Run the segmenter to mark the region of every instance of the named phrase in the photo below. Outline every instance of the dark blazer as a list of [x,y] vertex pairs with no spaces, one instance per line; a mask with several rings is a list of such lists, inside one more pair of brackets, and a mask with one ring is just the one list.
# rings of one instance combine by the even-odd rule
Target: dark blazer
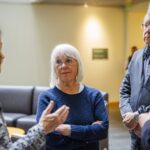
[[120,90],[120,108],[121,114],[123,114],[127,112],[133,112],[137,111],[140,106],[142,105],[146,106],[150,105],[150,76],[145,82],[144,79],[144,72],[143,65],[144,67],[143,60],[143,53],[147,47],[144,48],[139,50],[135,52],[132,58],[127,71],[123,80],[122,83]]
[[144,125],[142,129],[141,136],[141,140],[142,150],[150,150],[150,120],[148,121],[144,124]]

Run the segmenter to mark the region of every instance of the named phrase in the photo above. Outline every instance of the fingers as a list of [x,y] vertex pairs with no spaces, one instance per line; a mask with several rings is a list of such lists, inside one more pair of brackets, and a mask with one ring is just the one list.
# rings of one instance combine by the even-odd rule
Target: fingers
[[68,107],[64,105],[58,109],[55,113],[55,114],[59,116],[61,124],[62,123],[66,120],[66,119],[69,113],[69,107]]
[[62,130],[63,124],[61,124],[55,128],[55,131],[59,131],[61,128]]
[[69,107],[68,107],[65,105],[61,106],[55,113],[56,114],[62,116],[68,111],[69,111]]
[[129,118],[125,118],[124,120],[123,118],[123,123],[130,123],[132,120]]
[[62,115],[62,121],[61,119],[62,123],[67,119],[69,113],[69,109],[70,108],[66,109],[67,110],[63,112]]
[[98,121],[100,120],[93,122],[92,125],[99,124],[100,125],[104,122],[102,121]]
[[44,110],[42,115],[46,115],[50,113],[52,110],[54,106],[54,101],[50,101],[49,105],[47,106],[45,110]]
[[66,119],[69,113],[69,107],[68,107],[64,105],[63,106],[58,109],[58,110],[51,114],[49,114],[44,118],[48,121],[50,121],[54,120],[59,122],[59,124],[63,123]]
[[126,123],[130,123],[134,118],[134,113],[130,112],[123,115],[123,122]]
[[124,114],[122,115],[123,119],[126,117],[126,114]]
[[123,116],[123,121],[124,123],[128,121],[129,119],[130,118],[126,115]]
[[128,117],[125,117],[123,120],[124,124],[126,122],[129,122],[130,121]]

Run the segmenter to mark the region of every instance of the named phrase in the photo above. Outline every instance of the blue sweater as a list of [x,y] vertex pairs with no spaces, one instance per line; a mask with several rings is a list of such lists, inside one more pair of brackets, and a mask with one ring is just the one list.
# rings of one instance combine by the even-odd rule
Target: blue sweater
[[[52,99],[55,103],[55,106],[53,110],[54,111],[64,104],[70,107],[70,110],[69,115],[65,123],[66,124],[70,124],[71,126],[71,135],[69,136],[63,136],[56,132],[49,133],[46,137],[46,143],[43,149],[46,150],[95,150],[99,150],[99,144],[98,140],[103,139],[107,137],[108,129],[108,117],[104,102],[102,95],[98,90],[84,86],[84,88],[81,93],[75,94],[67,94],[61,91],[56,87],[55,87],[44,92],[40,94],[37,112],[37,120],[38,122],[40,118],[43,111],[47,106]],[[92,125],[93,121],[94,122],[98,120],[104,122],[100,125],[96,124],[97,125]]]

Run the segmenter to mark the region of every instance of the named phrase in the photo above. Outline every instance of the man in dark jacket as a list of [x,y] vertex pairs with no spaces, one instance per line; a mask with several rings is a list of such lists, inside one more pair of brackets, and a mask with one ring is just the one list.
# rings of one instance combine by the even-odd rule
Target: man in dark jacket
[[138,121],[138,117],[140,113],[148,112],[150,109],[150,8],[149,8],[144,18],[144,23],[142,24],[143,30],[143,39],[145,43],[145,47],[135,52],[133,56],[127,71],[123,80],[122,83],[120,90],[120,108],[121,114],[123,118],[123,122],[125,125],[129,130],[131,134],[131,150],[141,150],[140,126]]

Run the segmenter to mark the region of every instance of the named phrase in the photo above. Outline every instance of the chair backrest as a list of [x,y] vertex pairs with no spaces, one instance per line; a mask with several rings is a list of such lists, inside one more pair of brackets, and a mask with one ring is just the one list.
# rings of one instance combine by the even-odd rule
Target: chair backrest
[[6,85],[2,86],[1,84],[0,89],[0,102],[2,105],[3,111],[5,112],[22,113],[27,114],[31,114],[31,105],[33,93],[33,87],[31,86],[4,86]]
[[104,100],[108,102],[108,99],[109,97],[107,92],[101,91],[102,94],[104,98]]
[[[99,142],[101,150],[105,150],[104,149],[108,150],[109,141],[108,138],[109,140],[108,136],[106,139],[100,140],[100,144]],[[109,113],[108,103],[109,101],[109,96],[107,92],[101,91],[100,92],[102,93],[105,103],[106,108],[108,113]],[[109,132],[109,131],[108,130],[108,132]]]
[[32,106],[32,114],[36,114],[37,107],[38,101],[38,97],[40,94],[42,92],[50,88],[48,87],[44,86],[46,87],[42,86],[44,87],[36,86],[38,87],[34,87],[33,97]]
[[102,93],[105,103],[105,105],[107,108],[108,109],[109,96],[107,92],[101,91],[100,92]]

